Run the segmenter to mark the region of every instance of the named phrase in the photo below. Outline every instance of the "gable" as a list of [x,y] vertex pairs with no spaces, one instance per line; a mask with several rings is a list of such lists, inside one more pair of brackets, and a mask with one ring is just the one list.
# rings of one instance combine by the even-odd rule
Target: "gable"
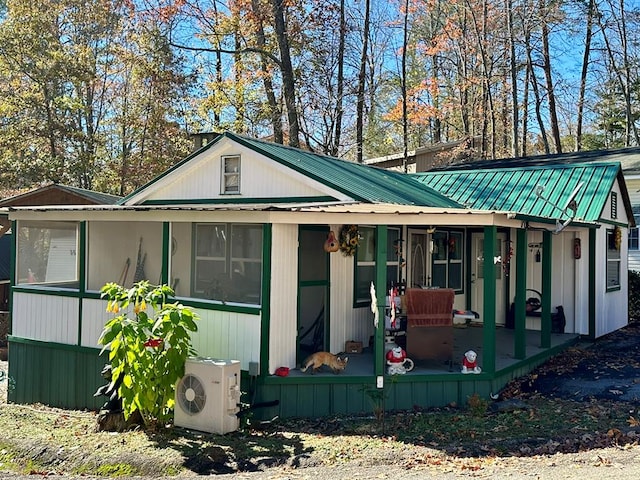
[[[192,203],[236,203],[272,201],[290,201],[294,199],[298,201],[327,201],[331,200],[350,201],[350,197],[326,186],[295,171],[270,160],[259,153],[227,138],[223,138],[208,148],[204,148],[195,155],[168,172],[149,188],[127,198],[125,204]],[[223,164],[225,157],[239,157],[240,173],[239,171],[240,185],[238,194],[223,194]]]
[[[300,203],[355,202],[426,206],[444,208],[462,208],[457,202],[417,182],[410,176],[281,145],[232,134],[228,132],[220,135],[203,149],[188,157],[167,172],[124,199],[121,203],[126,205],[149,204],[255,203],[296,202]],[[231,195],[221,193],[222,177],[222,158],[226,155],[240,155],[240,193]]]

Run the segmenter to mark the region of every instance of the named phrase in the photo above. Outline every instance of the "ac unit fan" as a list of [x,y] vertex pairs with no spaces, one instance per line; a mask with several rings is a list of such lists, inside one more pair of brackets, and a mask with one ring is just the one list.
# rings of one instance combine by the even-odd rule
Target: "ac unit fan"
[[200,413],[203,409],[206,403],[207,398],[203,383],[199,378],[191,374],[187,374],[179,383],[177,394],[178,403],[182,409],[190,415],[194,415]]

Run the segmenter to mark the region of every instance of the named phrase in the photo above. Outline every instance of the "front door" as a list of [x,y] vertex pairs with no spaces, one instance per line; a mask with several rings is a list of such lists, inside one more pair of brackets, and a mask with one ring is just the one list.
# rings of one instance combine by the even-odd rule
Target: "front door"
[[501,260],[504,253],[504,249],[506,242],[506,234],[498,232],[496,242],[496,257],[489,262],[485,262],[484,255],[484,237],[483,233],[472,233],[471,270],[471,309],[480,314],[480,320],[482,321],[484,302],[484,283],[488,277],[487,266],[493,265],[493,272],[492,276],[496,283],[496,324],[504,324],[505,320],[505,277]]
[[409,266],[408,272],[410,276],[407,287],[414,288],[420,288],[430,286],[431,283],[427,267],[427,262],[429,251],[429,236],[425,231],[409,230],[409,249],[407,259]]
[[324,244],[329,230],[325,227],[301,226],[299,232],[299,271],[298,302],[298,363],[302,362],[311,353],[318,351],[327,350],[329,335],[328,307],[329,289],[329,254],[324,251]]

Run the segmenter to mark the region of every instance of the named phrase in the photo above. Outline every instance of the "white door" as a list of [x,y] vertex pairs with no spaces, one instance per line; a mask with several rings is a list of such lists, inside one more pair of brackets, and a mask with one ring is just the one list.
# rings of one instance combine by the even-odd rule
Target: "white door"
[[[488,276],[485,266],[484,251],[484,237],[483,233],[472,233],[471,267],[471,306],[472,310],[480,314],[480,321],[483,321],[484,291],[484,283]],[[496,324],[504,324],[505,320],[505,277],[501,260],[504,253],[504,248],[506,244],[506,233],[497,233],[496,258],[491,260],[490,264],[494,266],[494,272],[492,276],[495,280],[496,284]]]

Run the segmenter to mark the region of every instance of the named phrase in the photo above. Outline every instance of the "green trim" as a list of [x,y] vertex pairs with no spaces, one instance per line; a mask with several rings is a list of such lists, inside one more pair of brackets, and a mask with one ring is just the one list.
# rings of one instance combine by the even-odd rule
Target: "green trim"
[[263,242],[262,257],[263,257],[261,302],[262,306],[260,345],[260,372],[262,377],[269,376],[269,365],[270,351],[269,347],[270,329],[270,306],[271,280],[272,260],[273,238],[273,227],[270,223],[263,225]]
[[10,313],[9,318],[9,334],[12,330],[13,318],[13,295],[15,290],[16,278],[16,263],[17,241],[18,238],[17,221],[13,220],[11,228],[12,228],[11,251],[10,256],[10,270],[9,274],[10,278],[10,284],[8,305],[8,309]]
[[8,339],[10,343],[18,343],[22,344],[39,346],[45,348],[86,353],[95,353],[99,356],[101,349],[96,347],[88,347],[77,345],[65,344],[54,342],[46,342],[39,340],[30,339],[9,335]]
[[541,348],[549,348],[551,344],[551,298],[553,290],[552,277],[552,235],[550,231],[543,232],[542,253],[542,275],[541,324]]
[[496,312],[496,292],[495,265],[492,260],[496,255],[497,226],[484,226],[484,265],[485,277],[483,285],[483,368],[486,373],[495,373],[495,368],[496,342],[495,338]]
[[[534,222],[538,223],[554,225],[556,224],[556,218],[539,217],[532,215],[520,214],[516,214],[515,217],[516,220],[520,220],[526,222]],[[590,228],[599,228],[599,225],[590,222],[586,222],[573,220],[570,225],[577,227]]]
[[[250,306],[230,305],[218,302],[218,303],[207,302],[189,298],[182,298],[178,297],[174,299],[183,304],[183,305],[206,310],[216,311],[220,311],[256,315],[260,315],[261,310],[261,306]],[[263,271],[263,277],[264,275],[264,269]],[[264,290],[264,284],[263,286],[263,292]]]
[[515,335],[514,356],[517,360],[526,358],[526,304],[527,262],[528,243],[527,240],[528,232],[524,229],[518,229],[516,233],[516,272],[514,320],[515,324]]
[[163,222],[162,231],[162,254],[161,277],[161,284],[169,284],[169,263],[171,244],[171,227],[169,222]]
[[384,365],[385,361],[384,354],[385,307],[386,300],[387,278],[387,251],[388,229],[386,225],[378,225],[375,229],[375,283],[377,303],[379,314],[379,318],[378,325],[375,330],[374,351],[374,372],[376,376],[384,375]]
[[57,289],[53,287],[35,286],[15,286],[12,288],[13,292],[26,293],[35,293],[45,295],[83,298],[83,293],[76,289]]
[[140,205],[146,206],[161,205],[212,205],[235,204],[272,204],[301,203],[318,203],[335,202],[337,199],[331,196],[312,196],[306,197],[302,196],[292,197],[258,197],[254,198],[246,197],[241,197],[237,195],[226,195],[225,198],[205,199],[180,199],[174,200],[156,199],[143,201]]
[[613,292],[621,290],[621,286],[619,284],[618,286],[610,287],[606,288],[606,293]]
[[613,220],[607,219],[602,219],[602,218],[598,220],[601,224],[623,227],[625,228],[629,228],[629,223],[627,222],[621,222]]

